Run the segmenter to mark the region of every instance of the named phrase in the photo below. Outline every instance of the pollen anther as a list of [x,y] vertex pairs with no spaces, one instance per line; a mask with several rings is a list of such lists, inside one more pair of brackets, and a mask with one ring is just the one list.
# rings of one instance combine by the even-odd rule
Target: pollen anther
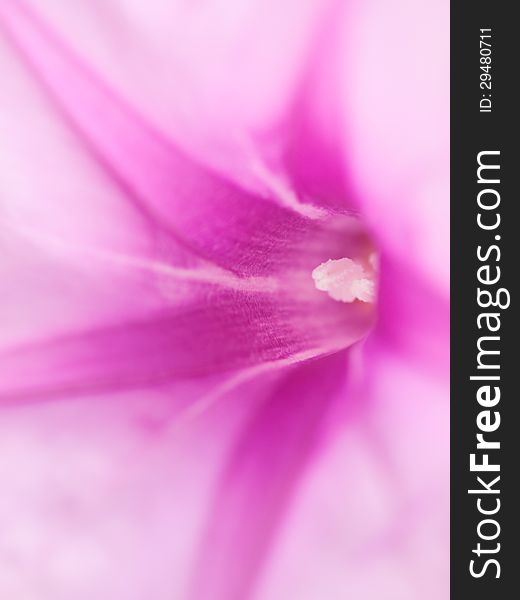
[[373,302],[375,299],[375,274],[369,266],[365,267],[358,262],[347,258],[342,258],[335,260],[331,259],[321,264],[312,271],[312,277],[318,290],[327,292],[332,299],[342,302],[348,303],[358,300],[365,302]]

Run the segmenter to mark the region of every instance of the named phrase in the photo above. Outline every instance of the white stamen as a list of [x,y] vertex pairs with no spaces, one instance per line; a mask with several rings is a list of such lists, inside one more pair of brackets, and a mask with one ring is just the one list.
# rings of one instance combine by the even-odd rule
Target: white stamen
[[321,264],[313,270],[312,277],[318,290],[327,292],[331,298],[338,301],[349,303],[357,299],[363,302],[373,302],[375,299],[375,288],[374,273],[357,262],[348,258],[343,258],[336,260],[329,260]]

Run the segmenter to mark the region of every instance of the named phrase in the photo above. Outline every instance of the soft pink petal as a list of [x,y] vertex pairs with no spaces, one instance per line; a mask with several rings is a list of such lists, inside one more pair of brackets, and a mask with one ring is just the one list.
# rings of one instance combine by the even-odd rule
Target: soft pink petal
[[388,598],[403,600],[446,600],[449,596],[449,393],[448,384],[434,375],[427,375],[390,351],[376,337],[364,351],[359,373],[344,394],[340,407],[348,406],[353,394],[356,399],[354,412],[338,411],[332,417],[336,432],[310,466],[268,564],[257,597],[273,600],[326,598],[330,600]]
[[357,364],[359,370],[348,391],[355,399],[356,412],[337,415],[337,432],[310,471],[270,562],[257,597],[278,600],[295,597],[304,600],[358,598],[441,599],[449,597],[449,304],[448,299],[449,245],[447,48],[448,15],[446,4],[371,1],[346,4],[347,26],[343,36],[346,158],[358,204],[370,223],[382,251],[378,326],[368,339]]
[[344,132],[346,147],[346,162],[363,213],[377,235],[379,244],[446,295],[449,285],[449,3],[424,0],[368,0],[346,3],[345,26],[343,33],[343,60],[342,64]]
[[49,0],[43,3],[30,2],[81,55],[88,56],[93,68],[133,103],[157,128],[182,141],[200,158],[218,166],[235,178],[243,179],[258,190],[263,182],[255,180],[253,162],[278,155],[280,151],[280,137],[273,134],[291,109],[304,77],[315,40],[335,4],[336,0],[288,0],[281,3],[274,0],[201,0],[194,3],[181,0],[156,0],[144,4],[138,0],[96,0],[78,0],[72,5],[56,0]]
[[11,600],[130,600],[183,598],[198,540],[202,534],[208,499],[213,491],[219,471],[249,412],[270,389],[269,380],[260,385],[255,381],[227,394],[213,410],[196,418],[171,421],[171,397],[184,397],[192,404],[206,391],[200,385],[178,386],[167,391],[88,397],[69,403],[46,404],[0,411],[0,476],[3,484],[0,505],[0,597]]
[[[4,193],[7,224],[18,235],[59,258],[53,277],[66,287],[68,277],[84,281],[80,265],[100,270],[108,279],[118,267],[124,275],[111,299],[94,286],[81,303],[71,301],[71,312],[83,311],[78,321],[64,319],[74,333],[61,334],[65,327],[62,322],[55,333],[49,325],[44,340],[36,329],[34,342],[12,340],[4,362],[3,398],[38,397],[78,391],[160,383],[171,378],[190,377],[326,353],[350,344],[366,333],[372,311],[360,305],[340,306],[316,292],[311,281],[312,270],[324,260],[367,253],[367,238],[355,219],[311,219],[266,198],[243,191],[233,183],[196,163],[160,134],[88,69],[48,28],[18,3],[8,3],[1,11],[7,36],[44,88],[38,89],[8,47],[1,56],[13,76],[5,91],[6,131],[17,152],[1,154],[5,170],[17,174],[30,164],[31,177],[10,179]],[[59,161],[60,177],[41,159],[41,155]],[[189,250],[224,267],[225,271],[197,260]],[[34,202],[34,195],[52,199],[51,205]],[[55,312],[48,321],[59,324],[60,316]],[[33,131],[39,144],[34,150]],[[62,270],[69,260],[72,268]]]
[[380,301],[376,337],[387,346],[387,350],[407,359],[411,365],[443,379],[448,378],[450,347],[450,307],[449,300],[431,284],[426,275],[421,277],[404,262],[393,261],[385,255],[381,263],[379,286]]
[[0,214],[2,229],[9,227],[16,229],[26,236],[41,236],[43,242],[51,242],[56,239],[82,247],[88,246],[111,251],[142,253],[153,244],[152,234],[157,235],[132,207],[122,190],[108,175],[70,129],[69,125],[56,111],[42,87],[27,69],[23,61],[0,29],[0,66],[5,79],[0,92],[0,129],[3,142],[0,149],[0,165],[2,172],[0,187]]
[[[0,316],[2,347],[71,330],[107,323],[115,317],[138,316],[164,305],[164,298],[157,294],[157,285],[145,284],[158,279],[157,273],[165,262],[191,268],[195,266],[183,250],[134,211],[125,195],[80,143],[49,102],[48,97],[30,75],[4,36],[0,34],[0,69],[5,76],[0,91],[0,131],[2,142],[0,146],[0,210],[1,284],[2,310]],[[176,297],[183,292],[178,284]],[[173,293],[168,294],[171,305]]]
[[302,484],[265,566],[256,597],[277,600],[295,597],[304,600],[358,598],[385,598],[441,600],[449,597],[449,304],[443,295],[433,292],[431,286],[413,275],[406,265],[390,262],[384,257],[381,266],[378,324],[363,345],[349,349],[349,377],[339,389],[337,401],[330,404],[328,434],[308,465]]
[[232,451],[211,504],[207,529],[200,542],[199,557],[195,564],[190,600],[242,600],[253,596],[262,568],[297,490],[299,482],[314,453],[323,441],[324,423],[338,395],[338,390],[344,388],[347,371],[347,355],[343,352],[330,357],[299,366],[286,375],[272,393],[251,417]]
[[281,149],[282,163],[298,196],[305,200],[334,211],[341,212],[359,210],[349,177],[349,171],[343,157],[344,131],[340,124],[344,117],[345,105],[341,91],[341,75],[343,66],[342,47],[345,18],[345,8],[349,3],[339,1],[331,7],[319,33],[314,41],[304,78],[295,96],[291,109],[284,120],[284,142]]
[[[443,122],[429,113],[446,98],[444,87],[430,98],[429,77],[438,64],[427,48],[437,47],[418,25],[424,17],[432,31],[436,8],[421,2],[346,2],[347,28],[343,68],[346,130],[323,132],[322,110],[310,117],[308,104],[300,104],[288,129],[291,143],[284,157],[300,195],[311,194],[333,209],[342,207],[342,165],[335,160],[311,163],[313,146],[333,153],[338,137],[347,137],[346,159],[355,194],[383,249],[380,322],[345,390],[336,371],[325,372],[335,356],[298,368],[273,396],[241,388],[219,424],[177,446],[155,444],[157,429],[148,425],[135,435],[135,412],[106,420],[105,405],[93,419],[64,418],[59,408],[49,429],[42,422],[33,424],[23,445],[11,437],[3,450],[2,477],[17,492],[1,505],[9,516],[4,552],[9,570],[0,574],[6,595],[41,599],[162,600],[191,590],[193,598],[242,599],[255,587],[260,599],[428,598],[447,598],[447,331],[445,216],[446,159]],[[280,198],[238,193],[236,183],[248,169],[239,163],[233,183],[188,160],[169,139],[190,140],[189,151],[201,159],[202,139],[209,140],[207,162],[228,168],[239,144],[253,148],[246,161],[256,163],[255,133],[266,134],[297,88],[318,81],[325,91],[315,93],[327,105],[337,63],[329,65],[333,75],[302,77],[304,40],[319,20],[310,3],[287,3],[282,10],[260,4],[200,3],[194,8],[174,2],[174,14],[163,4],[126,3],[136,12],[121,12],[119,3],[49,3],[43,9],[63,37],[103,75],[95,79],[77,67],[72,53],[55,55],[48,38],[9,1],[5,13],[18,42],[93,151],[95,170],[132,197],[134,210],[124,213],[122,232],[135,217],[139,238],[138,257],[156,260],[165,236],[190,247],[256,285],[275,272],[286,293],[273,307],[259,291],[199,287],[216,305],[196,304],[187,319],[181,301],[152,321],[125,320],[122,327],[94,328],[86,336],[58,338],[46,346],[29,346],[10,357],[6,382],[20,394],[24,366],[33,369],[29,385],[53,390],[82,382],[160,381],[172,356],[183,375],[253,366],[341,338],[352,315],[315,295],[303,304],[294,301],[303,286],[305,269],[342,255],[327,226],[280,207]],[[251,394],[265,400],[237,438],[237,410]],[[331,406],[336,427],[326,446],[313,444],[313,436]],[[395,62],[405,65],[406,100],[393,101]],[[152,298],[169,299],[180,288],[154,276]],[[159,243],[150,243],[145,223],[169,225]],[[282,42],[266,48],[245,22]],[[186,386],[170,392],[192,406],[198,395]],[[26,425],[24,412],[18,425],[8,418],[4,429],[16,435]],[[181,52],[170,64],[172,26]],[[133,99],[130,109],[101,82]],[[214,480],[229,450],[231,458],[221,481]],[[188,185],[172,198],[169,189],[181,179]],[[217,157],[223,129],[232,140]],[[153,391],[143,401],[149,406],[162,405]],[[215,54],[214,73],[207,71],[208,52]],[[302,390],[300,377],[319,371]],[[284,180],[269,182],[284,196]],[[290,21],[296,21],[294,37],[285,35]],[[213,513],[203,510],[208,498],[214,498]],[[220,235],[232,224],[235,239]],[[302,271],[293,279],[287,276],[293,266]],[[340,397],[322,394],[325,384]],[[56,465],[63,466],[64,476],[54,476]],[[166,143],[153,131],[166,130]],[[173,321],[178,338],[164,324]],[[75,85],[63,89],[64,75]],[[183,200],[196,194],[194,206]],[[233,313],[238,295],[241,313]],[[125,261],[128,240],[122,235]],[[403,55],[413,45],[418,52]]]
[[[372,310],[361,302],[346,306],[330,300],[300,303],[280,292],[275,299],[269,294],[249,294],[242,292],[214,292],[210,291],[171,311],[166,310],[133,320],[127,320],[103,327],[4,350],[2,358],[2,378],[0,398],[4,401],[46,397],[80,392],[160,384],[174,379],[200,377],[265,364],[298,360],[331,352],[348,346],[365,335],[372,320]],[[326,295],[315,292],[319,298]]]
[[124,192],[130,204],[142,217],[153,223],[160,223],[164,233],[169,234],[201,256],[239,274],[256,275],[284,268],[313,268],[324,249],[342,245],[342,251],[356,252],[356,238],[349,244],[347,236],[324,219],[314,220],[292,208],[283,208],[276,202],[285,195],[276,185],[269,199],[243,191],[231,182],[193,161],[168,139],[163,137],[131,107],[119,97],[34,16],[21,9],[3,10],[4,23],[11,38],[72,125],[104,171]]

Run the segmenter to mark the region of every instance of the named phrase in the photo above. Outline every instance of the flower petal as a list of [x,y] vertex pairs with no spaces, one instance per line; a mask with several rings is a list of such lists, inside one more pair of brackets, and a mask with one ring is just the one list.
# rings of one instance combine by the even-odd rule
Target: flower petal
[[398,598],[402,600],[437,600],[449,597],[449,389],[447,379],[417,368],[406,356],[399,356],[377,334],[365,343],[358,370],[353,369],[344,395],[352,411],[338,410],[330,416],[336,427],[309,465],[290,513],[286,517],[276,546],[270,555],[257,597],[278,600],[293,598],[301,600],[357,598]]
[[333,356],[299,366],[288,374],[252,418],[232,452],[214,497],[206,533],[201,540],[198,563],[193,574],[193,585],[189,600],[240,600],[251,597],[266,558],[302,475],[317,448],[322,442],[323,426],[332,404],[338,399],[338,390],[343,389],[347,370],[346,354],[342,352]]
[[449,304],[443,294],[436,292],[430,281],[417,278],[415,270],[382,256],[379,299],[380,312],[377,325],[355,355],[354,348],[349,350],[351,369],[347,389],[342,392],[347,402],[337,403],[338,410],[329,417],[337,425],[307,470],[292,511],[286,518],[278,543],[271,553],[257,596],[272,600],[330,598],[386,598],[438,600],[449,597],[449,419]]
[[423,0],[369,0],[346,4],[342,70],[346,163],[357,194],[359,206],[378,238],[379,244],[447,296],[449,286],[449,3]]
[[335,428],[310,464],[291,512],[286,519],[277,544],[270,556],[258,596],[272,600],[330,598],[386,598],[438,600],[449,597],[449,383],[449,303],[444,295],[435,290],[427,277],[421,278],[405,261],[397,262],[384,252],[381,264],[378,323],[354,356],[355,347],[349,350],[351,369],[343,397],[349,400],[330,416]]
[[282,207],[277,201],[286,197],[277,184],[268,199],[242,190],[234,183],[192,160],[167,138],[163,137],[131,107],[116,94],[34,15],[24,10],[17,3],[2,11],[4,26],[18,48],[98,162],[115,183],[122,187],[130,203],[141,216],[165,229],[175,240],[180,241],[198,255],[240,275],[260,275],[278,270],[298,267],[313,268],[322,261],[324,249],[345,244],[345,235],[327,220],[320,219],[305,205],[300,206],[288,199],[290,206]]
[[92,68],[127,98],[160,130],[177,139],[200,159],[216,165],[235,178],[241,174],[254,186],[249,159],[243,147],[261,145],[261,154],[265,155],[265,141],[291,108],[306,69],[311,44],[336,0],[251,0],[246,3],[236,0],[200,0],[196,4],[178,0],[156,0],[145,5],[137,0],[122,0],[103,1],[77,0],[73,7],[58,0],[48,0],[38,4],[38,12],[82,55],[89,58]]
[[89,600],[93,599],[129,600],[182,598],[196,542],[200,536],[208,498],[214,488],[216,476],[248,412],[267,392],[257,381],[241,386],[240,394],[232,393],[210,412],[176,426],[171,419],[171,396],[193,403],[206,391],[200,383],[165,389],[94,397],[0,411],[0,476],[2,483],[2,499],[0,506],[0,597],[13,599],[64,600]]
[[333,301],[316,291],[311,302],[298,302],[280,291],[275,297],[268,293],[250,293],[238,291],[215,290],[211,287],[200,291],[198,297],[190,296],[187,304],[137,319],[120,322],[104,327],[66,335],[3,351],[1,397],[4,401],[28,398],[41,398],[100,390],[157,385],[174,379],[199,377],[261,365],[276,366],[331,352],[348,346],[366,334],[372,319],[372,311],[361,302],[347,306]]
[[[106,311],[95,308],[107,297],[95,288],[84,299],[88,306],[78,321],[65,319],[77,334],[61,334],[66,328],[56,313],[51,321],[59,326],[56,333],[48,325],[44,341],[28,342],[11,337],[6,363],[10,364],[4,383],[3,398],[47,396],[69,392],[158,383],[174,377],[190,377],[330,352],[359,339],[367,330],[372,316],[363,306],[341,307],[323,298],[312,286],[311,271],[324,260],[366,252],[366,237],[356,220],[313,219],[243,190],[195,162],[158,133],[99,79],[21,3],[7,3],[0,11],[7,34],[57,104],[54,110],[7,49],[2,55],[11,77],[4,96],[7,109],[6,131],[18,152],[1,154],[7,170],[15,174],[6,191],[5,212],[15,232],[41,244],[49,255],[67,256],[73,268],[60,275],[61,262],[56,263],[57,278],[83,278],[82,270],[76,271],[78,261],[111,274],[118,265],[127,279]],[[219,270],[180,248],[181,244],[225,268]],[[33,201],[36,190],[54,199],[51,206]],[[60,169],[60,176],[45,163],[40,157],[53,157]],[[33,179],[18,178],[26,163],[31,165]],[[34,137],[39,141],[35,151],[31,143]],[[46,290],[41,286],[37,293],[45,297]],[[147,322],[142,315],[147,312],[152,315]]]

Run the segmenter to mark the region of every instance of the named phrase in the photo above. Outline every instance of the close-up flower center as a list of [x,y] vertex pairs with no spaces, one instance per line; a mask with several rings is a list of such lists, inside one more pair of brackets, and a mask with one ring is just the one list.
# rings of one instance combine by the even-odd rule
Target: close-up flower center
[[[0,0],[0,423],[0,600],[444,600],[449,597],[450,447],[449,88],[449,4],[416,0],[196,0]],[[485,573],[483,558],[474,572]]]
[[350,303],[357,299],[363,302],[370,303],[374,302],[376,290],[376,279],[375,271],[364,266],[360,262],[346,258],[342,258],[335,260],[331,259],[321,264],[313,270],[312,275],[315,285],[318,290],[326,292],[333,299],[341,302]]

